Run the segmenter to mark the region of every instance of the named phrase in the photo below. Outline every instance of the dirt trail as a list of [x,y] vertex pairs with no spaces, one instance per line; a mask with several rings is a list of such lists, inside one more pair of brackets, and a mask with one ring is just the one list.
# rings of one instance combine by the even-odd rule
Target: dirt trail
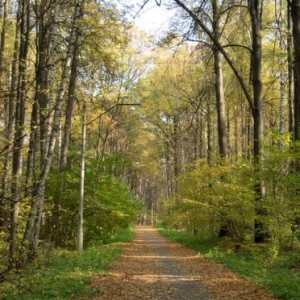
[[103,295],[94,299],[105,300],[142,300],[146,299],[157,300],[188,300],[233,299],[238,300],[242,299],[249,300],[253,299],[260,300],[265,300],[278,299],[266,291],[260,289],[255,285],[246,280],[238,278],[237,275],[228,270],[222,265],[216,263],[203,258],[198,257],[196,252],[188,248],[177,243],[171,242],[162,237],[153,227],[143,226],[139,226],[136,230],[136,237],[133,242],[126,244],[124,254],[120,261],[116,264],[108,275],[93,278],[92,286],[101,290]]

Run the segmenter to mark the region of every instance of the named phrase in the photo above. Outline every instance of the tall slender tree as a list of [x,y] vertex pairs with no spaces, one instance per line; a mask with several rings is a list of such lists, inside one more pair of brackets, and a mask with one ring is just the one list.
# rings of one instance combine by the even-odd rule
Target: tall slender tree
[[[0,96],[4,101],[4,116],[5,114],[4,123],[5,128],[4,133],[4,143],[7,148],[8,153],[11,147],[12,134],[13,122],[13,115],[14,108],[9,100],[10,98],[6,96],[4,91],[5,85],[4,86],[5,62],[5,50],[7,30],[8,2],[9,1],[5,0],[2,4],[2,26],[0,38],[1,38],[0,43]],[[6,216],[5,201],[5,196],[7,189],[8,184],[9,166],[9,161],[7,158],[3,163],[2,169],[3,175],[1,179],[0,204],[0,231],[4,228]]]
[[287,49],[288,71],[288,102],[289,114],[288,112],[289,120],[289,131],[290,133],[294,133],[294,113],[293,92],[293,60],[292,47],[293,49],[292,40],[292,33],[291,6],[291,2],[287,0],[287,33],[288,31],[287,38]]
[[[215,82],[216,96],[218,119],[218,130],[219,150],[220,156],[226,160],[228,153],[228,142],[226,120],[226,113],[224,91],[223,77],[222,62],[222,57],[220,52],[218,48],[214,44],[213,48],[214,54],[214,66],[216,79]],[[220,25],[220,18],[221,20],[219,1],[217,0],[212,0],[213,14],[213,27],[214,39],[220,44],[220,36],[221,32]]]
[[294,136],[296,141],[300,141],[300,0],[291,0],[291,7],[293,26],[293,31],[294,51]]
[[[78,73],[78,63],[80,51],[81,37],[81,32],[80,27],[78,21],[75,31],[75,36],[71,64],[71,70],[68,91],[67,100],[64,119],[64,125],[62,133],[62,140],[60,160],[60,167],[62,168],[66,166],[67,162],[67,153],[69,145],[70,136],[71,132],[72,116],[75,100],[75,92],[76,84]],[[85,1],[81,1],[78,5],[79,5],[79,19],[83,17],[84,13],[83,9]]]
[[15,109],[15,129],[13,149],[12,172],[13,179],[12,183],[11,192],[10,227],[10,234],[9,238],[10,244],[10,252],[9,250],[10,263],[13,267],[17,262],[17,230],[18,224],[19,204],[22,198],[21,182],[22,168],[22,163],[23,157],[22,150],[24,142],[25,109],[26,91],[26,77],[27,57],[29,45],[30,23],[30,5],[28,0],[21,0],[18,4],[18,14],[20,18],[20,22],[16,26],[16,31],[20,33],[15,36],[20,37],[19,44],[18,67],[18,74],[16,88],[17,88],[15,98],[16,104]]
[[87,116],[87,108],[85,102],[83,105],[82,127],[82,135],[81,156],[81,160],[80,181],[80,188],[79,209],[79,213],[78,228],[77,247],[79,252],[82,252],[83,248],[84,236],[83,224],[84,208],[84,199],[85,177],[85,171],[86,139],[86,132],[87,126],[86,122]]

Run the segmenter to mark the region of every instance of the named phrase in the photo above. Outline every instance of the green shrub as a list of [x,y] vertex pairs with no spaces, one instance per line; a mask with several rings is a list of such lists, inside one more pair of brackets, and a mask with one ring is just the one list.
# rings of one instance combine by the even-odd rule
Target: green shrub
[[221,228],[226,226],[229,236],[238,241],[242,241],[251,238],[254,219],[255,217],[255,196],[253,186],[255,180],[251,177],[252,169],[248,163],[240,163],[232,166],[226,164],[211,166],[200,160],[191,172],[186,173],[181,176],[180,187],[180,200],[172,210],[172,216],[171,224],[173,227],[182,228],[192,232],[201,232],[211,236],[217,236]]
[[[122,248],[112,245],[93,245],[80,254],[74,251],[60,250],[56,250],[51,254],[42,254],[33,264],[29,265],[19,274],[11,274],[8,279],[3,285],[0,291],[0,299],[7,300],[27,300],[61,299],[68,299],[84,296],[90,298],[99,294],[100,291],[89,287],[91,277],[97,274],[102,273],[107,269],[121,256]],[[121,231],[112,238],[116,242],[121,242],[130,240],[133,236],[133,230],[129,228]]]
[[[101,241],[106,244],[120,229],[127,228],[136,218],[140,205],[131,192],[127,184],[116,177],[98,174],[96,162],[92,158],[88,163],[88,167],[86,171],[85,186],[84,213],[84,241],[86,245]],[[67,169],[63,171],[53,171],[49,179],[46,193],[45,212],[44,225],[42,229],[42,239],[53,242],[55,247],[66,247],[70,249],[74,249],[76,245],[78,222],[79,180],[75,169]]]

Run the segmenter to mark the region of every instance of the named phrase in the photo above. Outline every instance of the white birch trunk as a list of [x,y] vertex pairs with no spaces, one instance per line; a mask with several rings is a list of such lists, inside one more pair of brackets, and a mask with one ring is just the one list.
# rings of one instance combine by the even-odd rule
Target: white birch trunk
[[84,194],[85,174],[85,159],[86,139],[86,105],[84,102],[83,109],[82,130],[82,137],[81,158],[81,162],[80,183],[80,191],[79,208],[79,212],[78,233],[78,251],[82,253],[83,247],[83,240],[84,236],[83,231],[83,222],[84,202]]

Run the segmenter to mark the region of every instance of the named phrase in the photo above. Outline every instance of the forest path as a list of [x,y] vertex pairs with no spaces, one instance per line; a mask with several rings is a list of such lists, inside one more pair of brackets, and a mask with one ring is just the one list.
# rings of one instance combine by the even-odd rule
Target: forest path
[[136,237],[132,242],[125,245],[125,250],[123,255],[119,262],[113,267],[108,275],[93,278],[92,287],[100,289],[103,293],[100,297],[94,298],[101,300],[184,300],[237,299],[260,300],[278,299],[266,291],[260,289],[254,284],[244,279],[239,278],[236,274],[228,270],[222,265],[197,256],[196,252],[182,245],[170,241],[161,236],[154,227],[146,226],[138,226],[136,229]]

